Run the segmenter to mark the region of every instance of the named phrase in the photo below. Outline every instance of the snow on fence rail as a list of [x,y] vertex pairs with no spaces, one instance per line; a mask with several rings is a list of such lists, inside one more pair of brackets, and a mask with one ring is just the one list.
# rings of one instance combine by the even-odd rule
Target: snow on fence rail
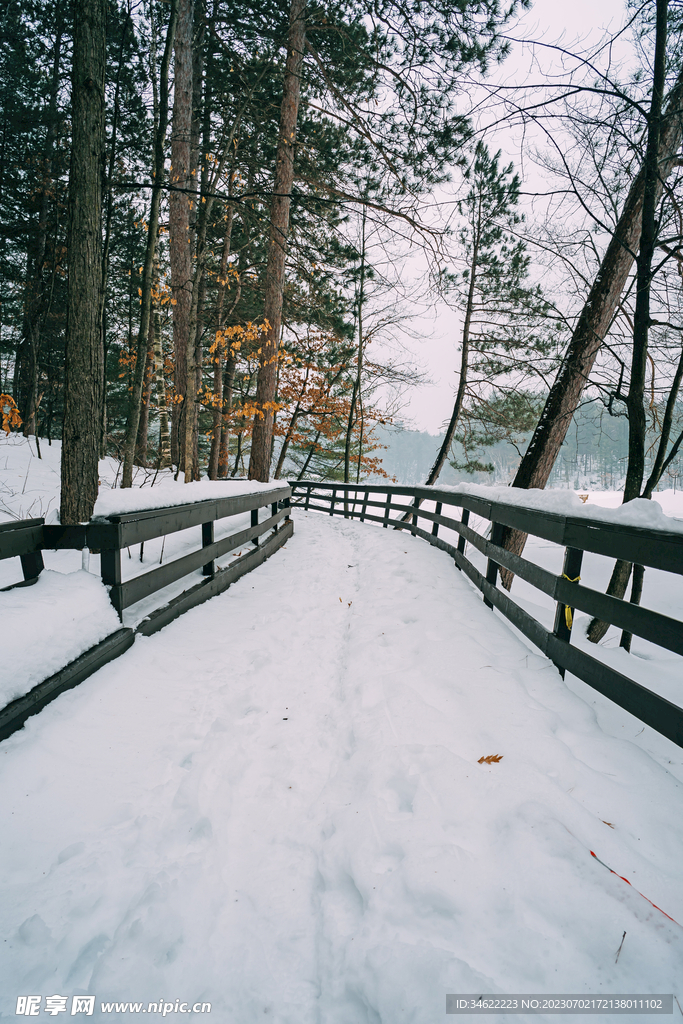
[[[683,748],[683,710],[570,643],[573,612],[577,609],[683,656],[683,622],[595,590],[578,583],[584,551],[683,575],[683,532],[633,526],[586,515],[566,515],[501,500],[489,500],[466,489],[378,485],[352,485],[291,480],[291,505],[408,531],[452,555],[457,565],[481,592],[488,607],[497,609],[557,666],[561,673],[568,671]],[[565,547],[562,575],[555,574],[500,547],[505,526]],[[556,601],[555,623],[551,632],[496,585],[501,565]],[[467,541],[488,559],[485,576],[466,556]],[[490,540],[468,526],[471,513],[491,522]],[[440,526],[460,535],[456,547],[438,536]],[[462,509],[459,520],[442,513],[444,505]],[[430,532],[417,525],[420,518],[432,524]],[[433,512],[421,507],[424,501],[436,503]],[[409,504],[396,502],[396,497],[412,499]]]
[[[19,556],[24,579],[3,590],[35,585],[44,567],[42,550],[76,549],[100,552],[101,580],[109,589],[110,599],[121,620],[125,609],[201,569],[204,579],[149,613],[136,628],[122,627],[23,696],[0,710],[0,740],[5,738],[22,726],[27,719],[65,690],[76,685],[131,646],[137,634],[152,635],[182,613],[225,590],[232,583],[264,561],[287,541],[294,531],[289,515],[290,486],[285,484],[246,493],[170,507],[147,509],[93,519],[88,523],[71,526],[46,525],[41,518],[0,525],[0,560]],[[122,577],[121,554],[128,547],[201,525],[202,546],[125,581]],[[249,512],[252,524],[215,541],[214,530],[216,521]],[[235,559],[228,567],[216,568],[216,559],[251,541],[252,551]],[[259,510],[270,507],[270,514],[259,522]]]

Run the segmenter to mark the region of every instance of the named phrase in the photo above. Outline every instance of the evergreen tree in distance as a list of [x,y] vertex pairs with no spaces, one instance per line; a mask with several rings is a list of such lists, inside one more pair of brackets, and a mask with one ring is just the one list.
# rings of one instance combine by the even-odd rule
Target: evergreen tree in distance
[[[511,164],[499,166],[500,152],[492,157],[484,143],[479,142],[466,176],[469,187],[458,209],[465,222],[459,233],[465,269],[452,277],[450,287],[457,296],[463,319],[459,381],[450,422],[426,484],[434,485],[457,437],[466,449],[488,445],[533,426],[538,409],[537,394],[545,388],[545,380],[556,353],[556,329],[550,304],[544,299],[539,286],[528,283],[530,259],[525,242],[517,236],[522,219],[518,211],[520,181]],[[475,458],[456,467],[474,471],[484,468]],[[455,433],[466,419],[468,430]]]

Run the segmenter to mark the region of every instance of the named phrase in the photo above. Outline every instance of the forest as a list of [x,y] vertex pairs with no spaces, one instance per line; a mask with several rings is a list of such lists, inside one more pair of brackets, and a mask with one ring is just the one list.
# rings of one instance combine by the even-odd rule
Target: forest
[[[0,404],[3,428],[62,442],[62,523],[89,519],[97,493],[99,457],[120,459],[122,487],[131,486],[136,467],[172,471],[182,479],[298,477],[358,481],[383,475],[382,440],[411,388],[425,379],[403,342],[418,308],[449,307],[459,318],[454,409],[426,482],[432,485],[448,463],[460,473],[490,473],[502,444],[516,457],[513,487],[545,487],[570,429],[586,404],[624,441],[623,498],[644,497],[680,473],[683,249],[681,3],[627,0],[619,28],[586,47],[519,37],[515,28],[527,0],[343,0],[330,4],[243,4],[220,0],[74,0],[69,4],[4,0],[0,25]],[[510,535],[505,544],[518,551],[524,540]],[[528,56],[530,72],[520,73],[520,52]]]

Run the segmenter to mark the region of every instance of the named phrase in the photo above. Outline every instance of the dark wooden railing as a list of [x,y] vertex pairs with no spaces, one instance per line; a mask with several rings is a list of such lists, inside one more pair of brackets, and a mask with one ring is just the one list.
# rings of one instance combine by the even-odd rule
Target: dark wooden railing
[[[567,516],[484,499],[467,493],[434,488],[393,485],[351,485],[292,480],[292,506],[379,524],[383,527],[404,530],[447,552],[483,595],[487,607],[496,608],[564,672],[568,671],[677,744],[683,747],[683,710],[570,643],[572,616],[565,615],[565,608],[586,612],[679,655],[683,655],[683,622],[605,594],[578,583],[584,551],[683,575],[683,534],[613,524],[588,518]],[[506,526],[565,547],[563,574],[555,574],[499,546]],[[550,631],[497,586],[501,565],[556,601],[554,629]],[[484,575],[466,556],[467,541],[487,558],[487,569]],[[471,513],[491,522],[489,539],[471,528],[469,521]],[[459,534],[457,546],[438,536],[440,526]],[[436,503],[433,512],[420,505],[424,502]],[[420,519],[431,529],[420,527]]]
[[[277,483],[273,487],[251,493],[106,517],[74,526],[45,525],[42,518],[0,525],[0,560],[19,556],[24,579],[4,589],[35,584],[43,568],[43,550],[86,549],[100,554],[101,576],[120,619],[126,609],[201,569],[204,579],[152,610],[135,628],[123,627],[47,680],[0,711],[0,740],[22,726],[26,718],[40,710],[63,691],[74,686],[130,647],[138,634],[151,635],[189,609],[218,594],[281,547],[294,531],[289,515],[290,485]],[[201,527],[201,544],[195,549],[124,581],[121,560],[125,549],[193,527]],[[251,524],[215,541],[215,522],[249,512]],[[248,543],[250,550],[222,568],[217,568],[216,559]]]
[[42,549],[44,518],[39,518],[0,524],[0,560],[16,557],[20,558],[23,579],[11,586],[27,586],[35,583],[44,567]]

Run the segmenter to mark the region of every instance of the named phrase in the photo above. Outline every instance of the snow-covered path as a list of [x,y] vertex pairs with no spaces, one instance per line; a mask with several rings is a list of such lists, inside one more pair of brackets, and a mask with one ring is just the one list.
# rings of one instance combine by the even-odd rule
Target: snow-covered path
[[[446,993],[633,993],[676,992],[682,1004],[683,930],[590,856],[590,850],[679,922],[683,922],[683,784],[634,743],[601,732],[592,709],[566,686],[552,666],[528,650],[479,600],[445,554],[398,533],[310,514],[296,516],[295,534],[283,550],[224,594],[186,615],[53,703],[0,748],[0,814],[5,827],[1,851],[0,1017],[14,1017],[17,995],[95,993],[95,1020],[138,1020],[137,1013],[100,1013],[101,1001],[210,1001],[212,1021],[240,1024],[269,1020],[290,1024],[429,1024],[444,1018]],[[491,754],[503,755],[497,764],[476,763]]]

